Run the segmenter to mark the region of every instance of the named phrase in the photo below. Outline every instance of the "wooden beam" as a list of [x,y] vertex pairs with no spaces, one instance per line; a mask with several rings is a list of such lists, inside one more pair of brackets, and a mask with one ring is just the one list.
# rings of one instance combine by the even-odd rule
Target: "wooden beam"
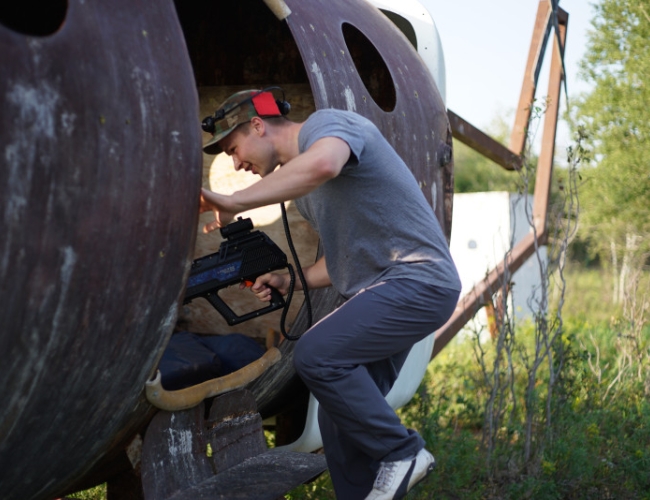
[[511,134],[509,149],[519,155],[523,154],[526,144],[527,130],[531,114],[531,106],[535,97],[536,88],[551,27],[551,10],[548,0],[540,0],[533,33],[518,106],[516,111],[515,122]]
[[563,78],[562,54],[566,39],[568,20],[568,12],[558,8],[558,17],[561,47],[558,43],[558,39],[554,38],[554,49],[552,53],[548,92],[548,102],[544,118],[544,124],[541,150],[538,162],[534,196],[533,215],[535,225],[539,228],[540,234],[545,237],[547,233],[547,216],[550,194],[559,108],[559,103]]
[[449,120],[453,137],[459,140],[501,166],[507,170],[520,170],[522,163],[521,157],[511,151],[500,143],[489,136],[450,110],[446,110]]
[[537,247],[537,236],[531,232],[520,241],[500,264],[487,275],[485,279],[475,285],[471,291],[461,298],[453,314],[446,324],[435,333],[435,341],[432,353],[432,359],[442,350],[485,303],[491,300],[491,296],[498,291],[509,278],[521,267],[534,252]]

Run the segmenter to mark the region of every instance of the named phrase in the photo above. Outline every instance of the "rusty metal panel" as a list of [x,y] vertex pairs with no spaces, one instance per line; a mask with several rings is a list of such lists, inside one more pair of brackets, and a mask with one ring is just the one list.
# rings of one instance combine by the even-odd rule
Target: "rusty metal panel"
[[[444,104],[432,77],[410,42],[378,9],[366,2],[350,2],[346,0],[320,0],[308,2],[290,0],[285,2],[291,11],[286,20],[296,41],[309,77],[317,108],[336,108],[352,110],[372,120],[379,128],[413,172],[429,202],[433,207],[446,235],[450,236],[453,187],[451,156],[451,135]],[[359,30],[376,49],[384,61],[394,84],[395,104],[393,109],[386,111],[377,104],[361,78],[344,37],[343,24],[348,24]]]
[[3,499],[51,498],[86,471],[115,443],[128,422],[143,408],[138,406],[145,380],[150,376],[173,326],[194,242],[197,223],[197,202],[201,177],[200,137],[196,88],[172,1],[117,0],[110,2],[69,1],[62,26],[50,36],[37,36],[20,33],[0,24],[0,54],[3,76],[0,80],[0,206],[3,212],[0,221],[0,364],[2,371],[0,419],[0,478]]

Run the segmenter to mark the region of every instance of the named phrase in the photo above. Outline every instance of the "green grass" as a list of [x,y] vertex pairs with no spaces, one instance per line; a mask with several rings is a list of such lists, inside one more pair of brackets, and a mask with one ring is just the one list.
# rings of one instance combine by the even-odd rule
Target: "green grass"
[[76,493],[72,495],[67,496],[66,499],[85,500],[105,500],[107,493],[106,488],[106,484],[102,484],[93,488]]
[[612,318],[621,315],[620,307],[613,304],[612,290],[613,286],[613,278],[610,272],[597,268],[586,268],[571,262],[566,266],[565,277],[567,288],[563,310],[563,316],[569,319],[580,319],[592,324],[605,323],[609,322]]

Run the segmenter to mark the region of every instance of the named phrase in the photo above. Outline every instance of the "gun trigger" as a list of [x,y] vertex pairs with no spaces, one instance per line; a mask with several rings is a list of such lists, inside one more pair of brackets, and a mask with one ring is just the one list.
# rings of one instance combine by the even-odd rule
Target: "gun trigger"
[[244,280],[244,283],[246,287],[252,287],[254,283],[253,281],[248,280]]

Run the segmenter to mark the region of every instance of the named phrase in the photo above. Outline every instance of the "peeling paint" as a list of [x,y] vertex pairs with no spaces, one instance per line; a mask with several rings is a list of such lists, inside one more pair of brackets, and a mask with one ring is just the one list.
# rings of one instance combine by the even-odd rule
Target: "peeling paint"
[[71,137],[74,130],[74,125],[77,118],[77,115],[73,113],[63,112],[60,119],[61,125],[61,130],[69,137]]
[[311,66],[311,71],[315,76],[317,80],[318,88],[319,93],[324,105],[324,107],[328,107],[328,102],[327,89],[323,75],[323,74],[319,67],[317,62],[314,61]]
[[[134,82],[134,87],[137,92],[142,126],[143,128],[142,135],[148,135],[150,126],[149,114],[150,102],[155,94],[152,84],[152,78],[149,72],[137,67],[135,67],[131,73],[131,78]],[[153,169],[149,177],[146,210],[147,215],[144,222],[144,228],[150,227],[152,223],[152,209],[154,205],[152,198],[155,192],[157,177],[155,168]],[[117,151],[110,151],[116,154],[117,158]]]
[[192,450],[192,435],[191,430],[184,430],[180,431],[173,429],[168,429],[169,435],[169,445],[168,447],[170,455],[174,457],[190,454]]
[[[61,266],[60,280],[61,286],[59,293],[59,300],[53,320],[53,333],[56,333],[59,326],[60,319],[65,313],[64,307],[70,285],[71,278],[78,258],[76,253],[73,248],[68,246],[61,249],[61,253],[63,254],[63,262]],[[54,335],[50,338],[52,339]]]
[[148,114],[148,105],[147,101],[148,93],[151,89],[151,77],[150,73],[137,67],[135,67],[131,73],[131,78],[134,83],[134,87],[137,92],[139,103],[141,118],[145,134],[149,123]]
[[354,93],[352,89],[348,86],[347,86],[344,92],[345,97],[346,101],[346,106],[349,111],[357,112],[356,111],[356,105]]
[[19,223],[20,219],[20,213],[28,206],[28,186],[31,181],[32,173],[31,169],[21,169],[23,163],[25,159],[22,155],[25,151],[27,144],[17,144],[15,143],[6,145],[4,156],[6,161],[6,165],[9,166],[8,185],[11,189],[5,204],[5,208],[4,219],[8,226]]
[[31,38],[28,44],[29,48],[32,52],[32,59],[34,66],[39,67],[41,60],[41,56],[39,52],[41,48],[41,41],[37,38]]
[[173,326],[176,322],[177,317],[178,313],[178,301],[174,300],[168,309],[166,314],[161,320],[159,326],[158,331],[164,332],[168,332],[172,330]]
[[60,99],[59,91],[49,85],[47,81],[41,81],[37,86],[15,83],[7,93],[7,98],[10,104],[16,106],[18,112],[17,117],[20,121],[20,125],[27,125],[26,129],[31,130],[37,129],[39,134],[54,139],[55,135],[55,111]]
[[[3,236],[5,248],[0,266],[3,276],[8,269],[13,230],[18,228],[28,207],[29,196],[37,155],[36,141],[55,140],[57,125],[56,113],[61,99],[58,90],[45,81],[40,81],[34,84],[15,81],[8,84],[5,97],[7,104],[4,111],[14,117],[15,126],[4,147],[3,153],[7,177],[7,193],[3,209],[4,213],[3,219],[8,229]],[[43,154],[40,158],[41,167],[49,167],[48,157]]]

